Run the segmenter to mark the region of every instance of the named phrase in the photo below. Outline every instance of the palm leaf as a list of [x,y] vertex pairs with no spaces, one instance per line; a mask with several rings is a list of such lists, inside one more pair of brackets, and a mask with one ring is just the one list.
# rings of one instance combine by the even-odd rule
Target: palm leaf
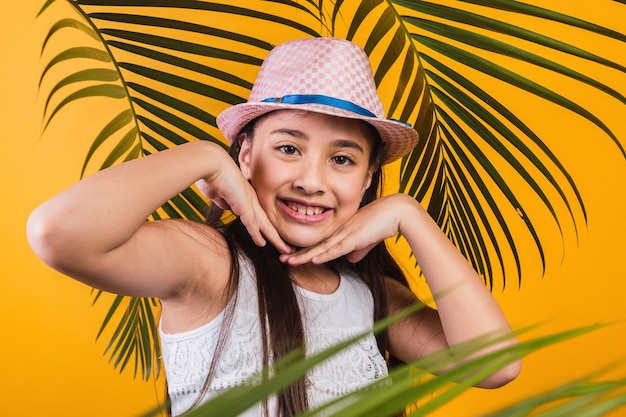
[[[561,234],[564,248],[572,225],[576,234],[580,222],[587,222],[584,202],[571,175],[551,150],[550,139],[538,137],[528,121],[508,110],[505,101],[471,74],[479,72],[568,110],[598,127],[624,157],[626,152],[609,127],[589,110],[541,81],[516,71],[518,61],[596,89],[624,106],[626,99],[616,89],[550,58],[544,51],[556,51],[624,75],[625,67],[570,43],[517,25],[508,20],[512,13],[583,30],[619,42],[626,42],[625,35],[558,12],[518,2],[502,1],[465,1],[449,4],[407,0],[267,1],[225,2],[182,0],[107,1],[103,0],[48,0],[39,14],[59,4],[69,4],[73,13],[53,24],[44,40],[42,52],[51,55],[41,77],[40,88],[47,89],[45,126],[49,125],[64,108],[91,99],[124,101],[123,110],[113,110],[96,130],[81,175],[93,167],[101,169],[121,161],[153,153],[192,140],[208,140],[226,146],[215,124],[216,115],[227,106],[245,101],[260,63],[274,44],[290,39],[315,36],[340,36],[360,44],[371,58],[374,74],[390,117],[413,124],[422,139],[413,152],[400,161],[400,191],[417,198],[493,289],[513,280],[518,286],[527,265],[537,263],[545,270],[552,257],[536,224],[546,216],[550,217]],[[155,212],[152,218],[177,217],[200,220],[206,202],[190,188]],[[150,362],[143,343],[126,343],[141,334],[155,334],[153,328],[146,332],[115,331],[111,345],[120,367],[133,355],[139,367]],[[85,34],[73,45],[54,46],[59,33],[70,32]],[[533,207],[534,198],[524,198],[512,183],[524,183],[542,203],[545,212]],[[126,322],[141,326],[148,324],[145,308],[130,314],[138,319]],[[520,249],[531,241],[537,252]],[[68,68],[66,62],[80,62],[85,65]],[[527,235],[515,232],[521,227]]]
[[[158,342],[157,325],[153,312],[157,304],[155,300],[144,298],[132,298],[119,295],[115,297],[96,337],[100,338],[116,314],[120,315],[118,324],[105,350],[105,354],[110,351],[110,361],[122,372],[131,361],[135,362],[134,371],[136,376],[139,370],[142,374],[142,378],[146,380],[154,373],[158,376],[161,370],[161,363],[157,358],[161,358],[160,347]],[[103,293],[98,290],[94,298],[94,304]],[[119,308],[121,315],[117,313]]]
[[589,417],[604,416],[626,404],[626,395],[622,392],[626,384],[625,380],[602,382],[594,382],[585,379],[571,382],[559,387],[523,400],[514,405],[489,414],[483,417],[524,417],[530,415],[541,417],[564,417],[573,415]]
[[[491,340],[475,340],[456,347],[454,352],[439,352],[393,370],[388,377],[300,415],[303,417],[328,416],[354,417],[381,416],[392,416],[419,401],[420,406],[409,415],[426,416],[471,387],[471,386],[507,364],[529,354],[557,343],[564,342],[596,330],[603,326],[592,325],[534,338],[509,348],[499,350],[477,358],[467,359],[477,352],[510,337],[510,335]],[[262,374],[272,375],[259,385],[257,377],[252,377],[250,383],[233,387],[189,412],[189,417],[236,416],[297,380],[305,376],[310,369],[367,335],[363,333],[304,359],[295,352],[280,359],[274,368]],[[526,400],[493,414],[493,417],[502,415],[521,416],[526,412],[547,404],[560,403],[552,412],[570,410],[574,407],[595,407],[607,413],[623,404],[626,396],[618,391],[626,385],[626,381],[595,382],[582,379]],[[374,329],[376,333],[423,306],[417,304],[394,316],[377,323]],[[162,410],[158,408],[146,413],[144,417],[156,415]],[[597,402],[600,396],[608,394],[614,397]],[[446,370],[451,363],[462,364]],[[433,373],[438,373],[437,378],[428,378]],[[547,414],[553,416],[560,414]]]
[[[577,224],[574,210],[579,210],[585,220],[586,216],[582,199],[571,177],[543,141],[501,103],[453,66],[442,62],[441,56],[461,67],[469,67],[564,107],[594,123],[612,139],[622,155],[626,155],[619,141],[602,121],[581,106],[543,85],[481,56],[475,51],[479,49],[533,64],[561,74],[572,79],[592,85],[624,103],[624,97],[613,89],[544,57],[511,46],[499,40],[500,35],[512,36],[586,59],[625,72],[624,67],[575,47],[514,25],[462,9],[426,2],[394,1],[408,10],[402,15],[414,40],[419,44],[418,53],[424,64],[429,66],[426,76],[431,83],[430,93],[437,95],[432,100],[442,104],[436,111],[440,125],[446,124],[451,133],[450,140],[462,139],[465,147],[478,143],[465,159],[464,170],[472,164],[480,166],[484,174],[477,171],[470,180],[473,187],[481,189],[482,197],[486,197],[487,184],[489,190],[499,189],[504,200],[519,214],[538,250],[539,259],[545,267],[545,259],[540,238],[535,230],[534,221],[522,200],[518,201],[515,190],[507,188],[510,178],[500,178],[497,162],[503,163],[514,169],[541,199],[561,231],[561,222]],[[495,216],[515,261],[518,280],[521,276],[519,255],[506,224],[516,220],[500,211],[500,199],[488,203],[490,214]],[[449,195],[429,201],[429,210],[445,230],[445,223],[454,220],[445,216]],[[518,13],[528,13],[546,19],[570,22],[567,16],[515,2]],[[542,189],[547,185],[559,194],[568,214],[556,211],[553,205],[560,201],[550,201]],[[454,221],[462,221],[465,230],[472,230],[471,217],[480,210],[477,200],[470,212]],[[413,188],[406,191],[420,200],[430,191],[426,182],[417,186],[413,181]],[[491,162],[491,158],[480,157],[481,149],[496,150],[501,157],[499,161]],[[477,240],[491,239],[490,244],[499,259],[502,255],[497,242],[488,233]],[[483,33],[486,29],[493,38],[470,31],[464,27],[479,27]],[[624,42],[624,36],[605,30],[604,35]],[[599,27],[576,21],[580,27],[597,32]],[[482,262],[474,263],[478,270],[486,263],[492,263],[488,252]],[[530,168],[541,172],[541,184],[533,179]],[[522,134],[517,134],[504,126],[503,121],[515,126]],[[480,177],[486,175],[492,180],[482,186]],[[514,147],[516,155],[507,150],[507,143]],[[445,117],[444,108],[451,110],[452,117]],[[459,196],[467,200],[471,193],[467,187],[468,192]],[[456,145],[455,152],[464,151],[464,147]],[[455,123],[459,118],[465,123],[461,126]],[[574,194],[574,199],[567,198],[566,193]],[[469,239],[476,240],[477,235],[469,235]],[[528,144],[539,148],[534,152]],[[443,24],[434,18],[447,20]],[[504,2],[493,2],[500,7]],[[489,134],[496,129],[497,135]],[[490,277],[484,276],[491,283]]]

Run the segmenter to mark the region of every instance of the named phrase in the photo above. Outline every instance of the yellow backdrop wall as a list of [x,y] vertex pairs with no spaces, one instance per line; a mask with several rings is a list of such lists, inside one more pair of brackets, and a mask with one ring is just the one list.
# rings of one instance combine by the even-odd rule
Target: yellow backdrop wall
[[[0,29],[2,65],[0,69],[2,110],[0,114],[1,147],[0,182],[2,189],[0,228],[2,235],[0,251],[0,329],[2,333],[0,347],[2,415],[11,416],[136,416],[156,404],[162,397],[162,380],[146,382],[134,379],[131,372],[117,373],[102,355],[104,342],[95,343],[95,336],[103,317],[105,304],[91,305],[90,288],[66,278],[46,267],[31,252],[25,238],[25,223],[28,215],[35,206],[77,180],[88,145],[76,146],[74,139],[81,136],[89,123],[58,123],[41,139],[41,100],[37,95],[37,83],[42,67],[38,54],[45,29],[33,20],[42,2],[28,1],[3,6]],[[473,390],[444,408],[437,416],[473,416],[591,372],[626,356],[626,306],[626,242],[626,164],[613,145],[598,129],[573,116],[534,104],[529,108],[519,101],[516,109],[545,121],[539,128],[541,135],[559,139],[557,155],[572,174],[579,187],[588,211],[588,229],[581,230],[579,247],[568,246],[562,265],[551,265],[544,277],[525,277],[520,291],[512,284],[504,292],[495,294],[516,329],[540,322],[545,323],[535,335],[598,322],[615,322],[607,328],[529,356],[520,377],[507,387],[496,391]],[[586,2],[554,1],[552,5],[617,30],[623,30],[623,18],[611,1]],[[581,94],[591,110],[601,116],[626,145],[625,108],[615,101],[585,89]],[[626,377],[626,367],[621,364],[611,368],[604,378]],[[626,56],[618,50],[605,50],[604,54],[626,65]],[[626,94],[625,79],[611,84]],[[614,415],[626,415],[626,409]]]

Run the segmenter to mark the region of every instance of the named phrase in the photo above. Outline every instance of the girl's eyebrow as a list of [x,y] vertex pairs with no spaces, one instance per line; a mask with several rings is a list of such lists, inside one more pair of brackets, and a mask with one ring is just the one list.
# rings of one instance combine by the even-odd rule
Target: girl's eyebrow
[[366,153],[365,152],[362,146],[355,141],[343,139],[338,139],[340,140],[336,140],[331,144],[335,147],[342,148],[349,148],[353,149],[362,153]]
[[[355,141],[347,139],[338,139],[333,141],[331,145],[336,148],[350,148],[362,153],[365,153],[365,151],[361,145]],[[272,130],[271,134],[285,134],[301,139],[305,140],[309,140],[309,138],[305,132],[295,129],[283,128]]]
[[308,140],[308,136],[303,132],[299,130],[295,129],[284,128],[280,128],[272,131],[271,134],[285,134],[298,138]]

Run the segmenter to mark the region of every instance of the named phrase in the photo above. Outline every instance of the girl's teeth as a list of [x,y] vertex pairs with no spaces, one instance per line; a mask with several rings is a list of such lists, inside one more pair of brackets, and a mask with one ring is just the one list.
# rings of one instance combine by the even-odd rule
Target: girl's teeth
[[319,207],[315,207],[307,206],[308,207],[299,206],[295,204],[290,204],[289,206],[292,210],[296,211],[300,214],[305,215],[318,215],[322,213],[323,209]]

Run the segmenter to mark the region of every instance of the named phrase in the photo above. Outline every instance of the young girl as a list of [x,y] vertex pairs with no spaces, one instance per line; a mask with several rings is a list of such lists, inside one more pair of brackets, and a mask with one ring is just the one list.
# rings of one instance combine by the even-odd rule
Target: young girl
[[[160,298],[162,307],[160,328],[163,357],[173,415],[179,415],[225,389],[248,381],[273,360],[301,346],[308,355],[371,329],[375,321],[418,301],[382,241],[399,233],[407,240],[436,298],[437,309],[423,309],[393,326],[378,338],[370,336],[312,370],[303,380],[247,412],[246,416],[291,416],[347,393],[387,374],[386,356],[409,362],[481,336],[497,337],[511,330],[485,285],[416,200],[400,193],[379,198],[381,166],[409,152],[419,139],[414,128],[385,118],[367,57],[359,47],[343,39],[317,38],[288,42],[273,49],[262,66],[248,102],[231,107],[218,116],[218,127],[231,143],[231,157],[216,144],[199,140],[111,168],[86,178],[37,208],[28,221],[28,236],[34,251],[50,266],[93,287],[119,294]],[[154,210],[194,183],[214,204],[205,224],[182,220],[144,221]],[[517,377],[518,361],[486,378],[479,386],[498,387]],[[216,227],[223,209],[230,209],[238,218],[223,229]],[[516,343],[513,337],[489,349],[506,347]]]

